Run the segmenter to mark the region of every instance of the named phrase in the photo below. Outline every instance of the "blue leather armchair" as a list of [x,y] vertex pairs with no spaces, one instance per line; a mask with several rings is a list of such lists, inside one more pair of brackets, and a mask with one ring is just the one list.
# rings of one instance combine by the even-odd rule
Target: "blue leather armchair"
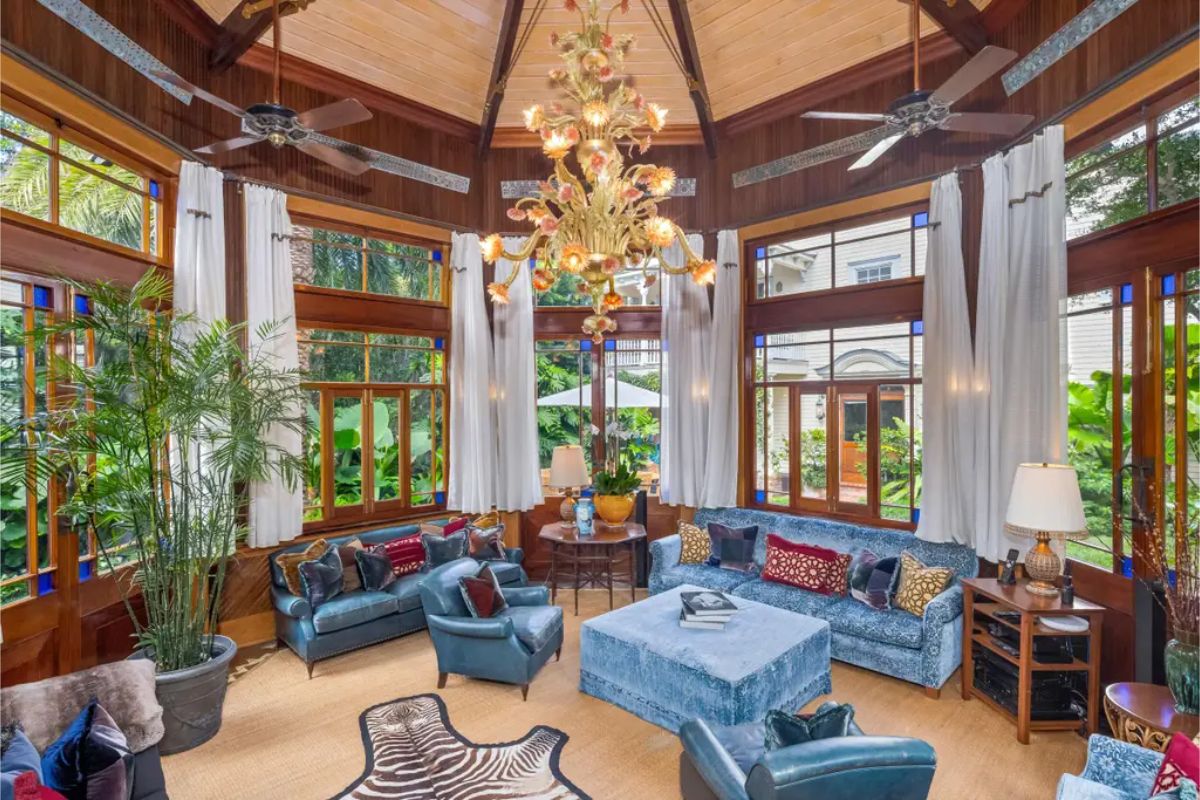
[[890,800],[926,800],[936,767],[936,757],[931,745],[916,739],[865,735],[853,723],[850,736],[819,740],[763,753],[746,774],[719,740],[717,732],[697,718],[683,724],[679,733],[683,748],[680,758],[680,787],[683,800]]
[[419,590],[426,619],[437,657],[439,674],[438,688],[444,688],[449,673],[521,685],[523,699],[527,698],[529,683],[551,654],[560,657],[563,638],[563,617],[561,607],[550,605],[549,589],[542,587],[501,588],[509,607],[493,618],[476,618],[471,616],[462,597],[458,579],[478,571],[478,562],[465,557],[433,569],[420,583]]

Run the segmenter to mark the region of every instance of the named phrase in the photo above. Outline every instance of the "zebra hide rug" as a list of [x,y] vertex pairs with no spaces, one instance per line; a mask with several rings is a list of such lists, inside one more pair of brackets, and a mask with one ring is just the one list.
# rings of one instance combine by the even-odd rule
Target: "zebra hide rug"
[[559,768],[559,757],[568,737],[563,731],[539,725],[521,739],[510,743],[484,745],[472,743],[459,734],[450,723],[445,705],[438,695],[425,694],[387,702],[366,710],[359,719],[367,760],[363,775],[333,799],[360,800],[591,800],[563,775]]

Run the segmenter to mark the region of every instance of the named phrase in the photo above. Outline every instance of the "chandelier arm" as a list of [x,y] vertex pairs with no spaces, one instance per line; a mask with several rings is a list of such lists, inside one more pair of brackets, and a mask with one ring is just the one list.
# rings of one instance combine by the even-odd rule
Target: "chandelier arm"
[[514,283],[519,272],[522,260],[509,259],[508,254],[504,254],[503,257],[512,261],[513,265],[506,279],[502,283],[504,286],[509,287]]
[[[520,250],[516,254],[501,250],[501,258],[511,261],[516,262],[522,262],[529,257],[543,237],[543,235],[539,233],[530,236],[523,244]],[[515,278],[516,270],[519,267],[518,263],[512,273]]]

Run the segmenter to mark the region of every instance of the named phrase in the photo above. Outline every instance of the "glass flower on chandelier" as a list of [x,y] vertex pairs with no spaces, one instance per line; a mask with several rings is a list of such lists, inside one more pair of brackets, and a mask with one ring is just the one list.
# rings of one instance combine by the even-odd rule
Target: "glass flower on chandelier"
[[[560,49],[565,68],[550,70],[549,79],[573,100],[574,110],[565,109],[557,102],[547,108],[537,104],[524,111],[525,127],[541,136],[543,153],[554,162],[552,174],[538,185],[537,194],[520,199],[507,213],[510,220],[532,224],[534,230],[515,252],[506,252],[500,234],[490,234],[482,243],[483,259],[491,264],[502,258],[516,263],[506,279],[487,286],[493,302],[505,303],[523,260],[535,258],[531,284],[538,293],[550,289],[564,272],[579,277],[578,290],[589,297],[593,312],[585,320],[582,329],[598,342],[618,325],[608,314],[624,303],[616,288],[616,275],[628,270],[641,271],[647,287],[656,280],[648,265],[655,258],[663,272],[673,275],[689,274],[697,284],[712,284],[717,267],[693,251],[677,223],[659,213],[659,202],[670,195],[676,179],[673,169],[647,164],[626,165],[620,146],[645,154],[651,144],[651,135],[663,129],[668,110],[649,101],[618,76],[635,39],[632,35],[612,36],[608,24],[614,12],[626,13],[629,0],[616,2],[601,25],[599,0],[565,0],[565,8],[581,13],[582,31],[552,36],[550,41]],[[662,251],[678,241],[686,263],[673,266],[664,259]],[[573,152],[578,174],[566,163]]]

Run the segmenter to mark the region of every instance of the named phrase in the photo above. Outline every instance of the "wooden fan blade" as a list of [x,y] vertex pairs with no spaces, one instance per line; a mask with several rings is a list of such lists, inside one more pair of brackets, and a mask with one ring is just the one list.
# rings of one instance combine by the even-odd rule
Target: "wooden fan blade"
[[889,115],[876,113],[838,112],[816,111],[810,111],[800,115],[804,118],[813,119],[847,120],[885,122],[889,119]]
[[320,131],[366,121],[372,118],[372,113],[356,99],[350,98],[299,113],[296,122],[313,131]]
[[947,107],[976,88],[1017,58],[1017,52],[990,45],[983,48],[928,97],[930,101]]
[[847,169],[854,170],[864,168],[873,163],[900,140],[905,136],[905,132],[899,132],[888,136],[880,141]]
[[213,155],[227,152],[245,147],[256,143],[262,141],[262,137],[256,136],[242,136],[208,145],[200,148],[196,148],[193,152]]
[[246,111],[225,100],[190,83],[171,72],[152,70],[152,75],[194,95],[207,102],[240,118],[247,117]]
[[366,161],[357,157],[346,154],[326,144],[310,140],[306,140],[295,145],[298,149],[307,154],[353,175],[361,175],[371,168],[370,164]]
[[1034,119],[1032,115],[1018,114],[970,112],[952,113],[938,126],[945,130],[1013,136],[1025,129]]

